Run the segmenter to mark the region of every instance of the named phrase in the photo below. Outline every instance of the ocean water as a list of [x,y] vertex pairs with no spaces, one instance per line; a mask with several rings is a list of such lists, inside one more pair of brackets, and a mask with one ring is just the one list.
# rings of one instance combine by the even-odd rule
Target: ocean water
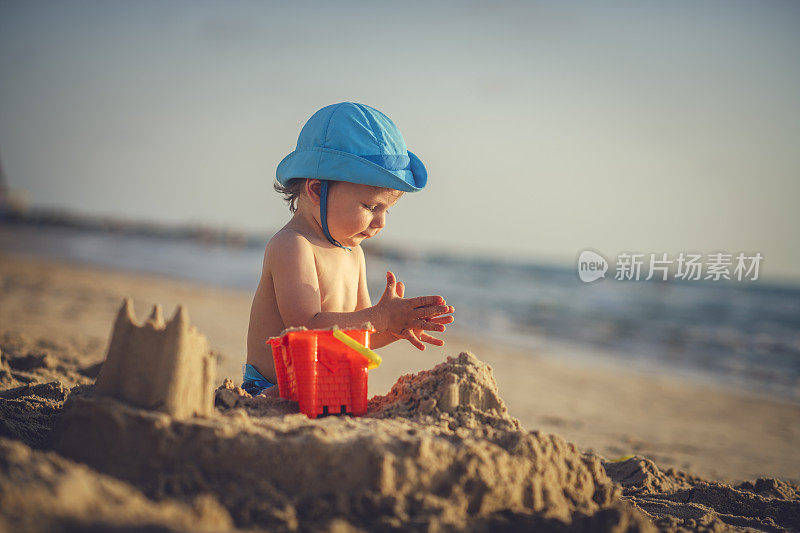
[[[430,256],[385,251],[368,255],[368,281],[373,302],[377,302],[385,287],[385,270],[392,270],[407,287],[407,295],[441,294],[457,308],[457,328],[521,347],[537,347],[544,338],[595,348],[621,361],[687,376],[692,376],[800,402],[800,288],[757,282],[659,282],[603,280],[588,284],[580,282],[574,269],[531,264],[503,262],[474,257]],[[3,250],[90,263],[107,267],[153,273],[251,290],[257,286],[264,252],[263,243],[237,247],[186,240],[65,228],[0,225],[0,254]]]

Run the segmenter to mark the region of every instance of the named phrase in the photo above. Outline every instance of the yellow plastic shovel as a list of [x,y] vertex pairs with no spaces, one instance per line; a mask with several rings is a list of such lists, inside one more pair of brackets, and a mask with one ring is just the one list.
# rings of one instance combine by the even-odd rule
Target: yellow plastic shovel
[[333,336],[349,347],[355,350],[368,359],[369,363],[367,367],[369,369],[377,368],[381,364],[382,360],[380,356],[377,353],[366,347],[339,329],[332,329]]

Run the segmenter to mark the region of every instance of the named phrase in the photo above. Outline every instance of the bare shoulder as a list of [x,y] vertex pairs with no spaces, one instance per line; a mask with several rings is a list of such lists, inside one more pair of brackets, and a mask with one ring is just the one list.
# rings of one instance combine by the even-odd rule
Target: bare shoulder
[[282,228],[271,238],[267,245],[267,248],[275,247],[282,248],[289,246],[299,246],[306,245],[311,246],[311,244],[306,236],[299,232],[291,228]]
[[298,259],[307,254],[313,254],[312,245],[304,235],[290,228],[283,228],[272,237],[267,244],[265,252],[265,262],[269,261],[271,257],[280,257],[284,260],[293,258]]

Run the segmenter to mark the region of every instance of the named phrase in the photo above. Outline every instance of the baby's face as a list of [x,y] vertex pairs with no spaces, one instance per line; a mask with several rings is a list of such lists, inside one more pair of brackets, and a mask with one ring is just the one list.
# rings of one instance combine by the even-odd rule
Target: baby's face
[[377,235],[386,224],[386,216],[389,208],[395,204],[403,194],[403,191],[380,187],[356,184],[348,182],[338,182],[329,190],[327,218],[328,227],[332,237],[345,246],[351,247],[360,244],[363,240]]

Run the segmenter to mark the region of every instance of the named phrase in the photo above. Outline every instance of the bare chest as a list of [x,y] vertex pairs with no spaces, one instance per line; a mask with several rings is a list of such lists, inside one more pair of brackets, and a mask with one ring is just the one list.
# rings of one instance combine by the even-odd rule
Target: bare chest
[[332,254],[327,251],[321,251],[315,254],[315,259],[319,284],[321,303],[321,311],[342,312],[350,312],[356,310],[359,282],[359,265],[357,255],[348,251],[348,255]]

